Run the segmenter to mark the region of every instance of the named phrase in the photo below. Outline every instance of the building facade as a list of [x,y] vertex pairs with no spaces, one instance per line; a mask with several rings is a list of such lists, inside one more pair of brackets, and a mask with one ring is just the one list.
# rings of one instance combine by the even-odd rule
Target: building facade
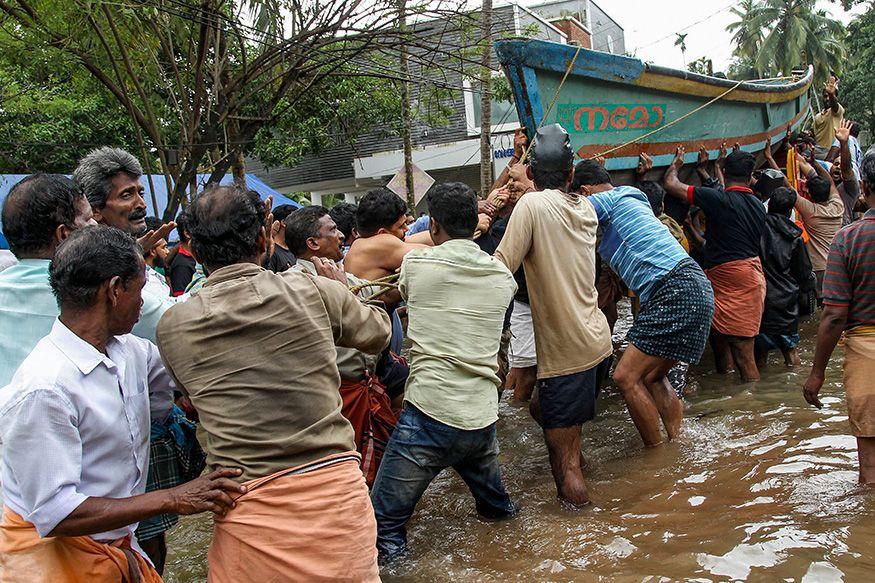
[[[476,83],[465,78],[463,63],[444,63],[439,72],[419,65],[426,59],[411,59],[411,100],[414,107],[431,89],[430,84],[459,89],[441,100],[447,121],[437,126],[414,120],[412,134],[414,163],[438,182],[462,181],[479,191],[480,173],[480,95]],[[324,195],[343,195],[345,200],[352,202],[369,190],[386,184],[403,166],[403,144],[400,136],[388,136],[376,130],[356,139],[354,143],[335,147],[316,155],[307,157],[294,167],[266,169],[255,159],[247,160],[247,170],[281,193],[307,192],[313,204],[322,204]],[[517,3],[495,6],[493,13],[493,38],[527,37],[579,45],[596,50],[618,54],[625,52],[623,28],[592,0],[560,0],[527,7]],[[492,100],[492,157],[496,176],[504,169],[512,153],[513,131],[520,125],[512,102]],[[441,54],[446,55],[459,47],[471,45],[466,39],[472,35],[455,23],[433,20],[414,24],[412,28],[418,37],[442,44]],[[476,12],[470,15],[469,22],[476,22],[480,15]]]

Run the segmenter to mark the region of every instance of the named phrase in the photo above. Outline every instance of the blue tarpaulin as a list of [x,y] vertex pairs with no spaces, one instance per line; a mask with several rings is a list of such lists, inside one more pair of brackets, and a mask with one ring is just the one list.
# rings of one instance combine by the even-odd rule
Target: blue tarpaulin
[[[148,214],[161,217],[167,205],[168,195],[164,175],[152,174],[152,182],[155,188],[155,196],[158,208],[154,209],[149,181],[147,175],[141,178],[146,191],[144,195]],[[278,206],[282,204],[290,204],[300,209],[301,204],[279,193],[252,174],[246,174],[247,187],[258,192],[263,199],[273,195],[273,206]],[[0,207],[11,188],[28,175],[22,174],[0,174]],[[205,185],[209,177],[207,174],[198,174],[197,179],[199,186]],[[226,175],[219,183],[223,185],[228,185],[233,183],[232,175]],[[0,248],[6,248],[5,241],[0,233]],[[173,233],[172,238],[177,239]]]

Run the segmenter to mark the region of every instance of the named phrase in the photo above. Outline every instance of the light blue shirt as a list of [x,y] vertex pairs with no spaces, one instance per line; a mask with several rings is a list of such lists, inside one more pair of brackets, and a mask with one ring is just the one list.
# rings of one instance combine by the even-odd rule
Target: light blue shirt
[[633,291],[639,296],[642,304],[646,302],[657,283],[671,271],[681,261],[689,257],[668,229],[654,214],[646,196],[638,189],[627,186],[618,186],[611,190],[591,195],[588,200],[594,205],[603,234],[599,252],[602,257],[627,285]]
[[[164,420],[172,407],[173,383],[163,364],[156,345],[131,335],[110,338],[104,355],[56,319],[47,336],[40,341],[21,365],[10,383],[0,393],[0,436],[4,449],[0,470],[5,494],[4,503],[33,525],[43,538],[89,497],[126,498],[144,493],[148,474],[150,422]],[[106,542],[133,535],[137,523],[89,536],[96,540]]]
[[[24,259],[0,273],[0,387],[7,385],[18,367],[36,345],[40,339],[49,334],[59,310],[49,283],[49,260],[39,259]],[[155,342],[155,330],[160,318],[174,303],[173,298],[156,296],[143,290],[143,304],[139,320],[132,331],[135,335]]]

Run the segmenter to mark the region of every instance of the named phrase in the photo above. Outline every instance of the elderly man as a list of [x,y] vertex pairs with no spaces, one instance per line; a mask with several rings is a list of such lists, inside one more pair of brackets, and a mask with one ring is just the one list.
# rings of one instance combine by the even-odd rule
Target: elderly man
[[0,525],[0,571],[5,582],[74,582],[161,581],[160,577],[133,537],[138,521],[167,512],[189,514],[211,510],[221,515],[235,504],[229,495],[242,495],[246,489],[228,478],[240,476],[240,470],[227,468],[173,489],[145,494],[150,419],[163,419],[171,409],[173,385],[153,343],[129,334],[139,316],[145,274],[141,248],[129,236],[111,227],[93,226],[73,232],[59,248],[52,261],[49,280],[61,311],[47,336],[40,341],[18,369],[0,399],[0,435],[5,448],[1,471],[6,494],[3,521]]
[[[175,225],[172,221],[156,231],[150,230],[146,222],[146,209],[141,165],[130,153],[118,148],[104,147],[92,151],[81,160],[73,174],[73,181],[90,203],[96,221],[119,229],[138,239],[146,252],[165,238]],[[176,486],[203,471],[204,455],[194,436],[194,427],[186,422],[180,409],[175,409],[168,421],[176,426],[172,432],[158,425],[152,430],[151,439],[149,477],[147,491]],[[148,322],[149,327],[141,326],[134,333],[155,343],[156,324],[164,312],[178,300],[184,300],[185,296],[173,298],[166,287],[153,280],[143,290],[143,306],[139,322]],[[161,515],[142,522],[137,533],[138,539],[161,574],[166,556],[165,532],[179,521],[176,515]]]
[[525,194],[517,203],[495,255],[512,273],[524,265],[534,328],[537,358],[538,404],[553,475],[560,497],[572,504],[585,505],[589,500],[582,469],[580,448],[582,424],[595,418],[598,387],[596,368],[613,352],[606,317],[597,307],[595,284],[595,247],[598,218],[592,204],[577,193],[568,192],[573,174],[573,155],[567,133],[557,123],[539,130],[532,149],[529,175],[538,191]]
[[237,509],[215,521],[213,541],[208,557],[211,582],[336,579],[366,581],[377,580],[376,525],[349,422],[341,415],[340,378],[335,358],[334,345],[378,354],[388,343],[391,331],[388,316],[380,308],[364,305],[339,282],[290,270],[277,274],[259,267],[267,249],[266,208],[256,193],[233,187],[214,187],[197,197],[189,207],[189,227],[194,255],[210,274],[203,288],[187,301],[171,308],[159,323],[158,338],[162,355],[179,388],[185,391],[198,411],[211,469],[239,466],[250,493],[239,499]]
[[824,307],[818,332],[813,366],[804,387],[804,398],[818,409],[822,406],[818,396],[824,381],[826,366],[840,338],[844,337],[844,385],[852,434],[857,438],[860,484],[875,485],[875,365],[875,263],[872,259],[875,255],[875,153],[869,153],[863,159],[861,170],[865,200],[868,209],[863,218],[841,229],[836,235],[830,248],[823,287]]

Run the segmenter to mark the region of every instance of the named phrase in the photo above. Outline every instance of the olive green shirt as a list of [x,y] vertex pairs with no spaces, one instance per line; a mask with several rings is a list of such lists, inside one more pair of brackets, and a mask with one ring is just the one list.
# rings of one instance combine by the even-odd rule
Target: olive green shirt
[[499,379],[497,358],[505,314],[517,288],[511,272],[499,261],[481,250],[472,240],[455,239],[432,248],[412,250],[404,256],[399,277],[399,289],[408,306],[408,334],[411,344],[410,373],[405,391],[405,399],[426,414],[449,426],[465,430],[481,429],[497,421]]
[[353,428],[341,414],[340,380],[335,355],[335,344],[377,354],[389,343],[391,328],[387,314],[380,308],[364,305],[341,283],[291,270],[276,274],[249,262],[221,268],[210,274],[203,288],[186,302],[172,306],[158,323],[157,336],[160,353],[177,386],[188,394],[200,417],[199,435],[211,468],[241,467],[243,481],[262,477],[334,454],[355,450]]

